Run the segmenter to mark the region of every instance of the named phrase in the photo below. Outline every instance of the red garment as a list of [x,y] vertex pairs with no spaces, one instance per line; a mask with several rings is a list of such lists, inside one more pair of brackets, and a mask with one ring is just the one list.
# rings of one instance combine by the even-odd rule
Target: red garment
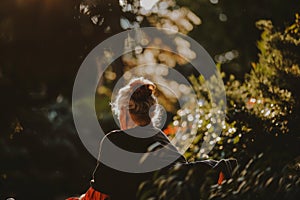
[[109,200],[109,196],[105,194],[99,192],[95,190],[91,187],[90,187],[84,195],[85,196],[79,197],[71,197],[65,200]]
[[218,184],[221,185],[222,183],[225,178],[225,176],[222,171],[219,173]]

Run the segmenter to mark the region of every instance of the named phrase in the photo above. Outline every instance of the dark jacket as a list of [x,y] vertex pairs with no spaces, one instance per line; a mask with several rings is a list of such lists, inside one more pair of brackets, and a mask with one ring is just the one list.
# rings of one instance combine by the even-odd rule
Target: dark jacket
[[[135,200],[137,191],[139,186],[143,181],[150,180],[158,169],[153,171],[148,170],[151,165],[155,168],[156,165],[160,165],[164,166],[162,170],[166,170],[176,163],[186,163],[185,159],[170,142],[169,140],[162,131],[151,126],[145,127],[138,127],[124,131],[119,130],[108,133],[104,139],[102,139],[100,146],[99,160],[93,175],[93,179],[91,182],[91,186],[98,191],[109,195],[112,200],[126,199]],[[129,152],[141,153],[139,157],[135,160],[133,159],[127,160],[127,156],[124,156],[113,150],[117,147]],[[121,167],[128,165],[132,166],[132,172],[127,172]],[[107,160],[111,160],[113,155],[113,160],[112,162],[114,167],[111,167]],[[146,152],[154,152],[152,156],[147,156]],[[148,172],[141,173],[143,170]]]

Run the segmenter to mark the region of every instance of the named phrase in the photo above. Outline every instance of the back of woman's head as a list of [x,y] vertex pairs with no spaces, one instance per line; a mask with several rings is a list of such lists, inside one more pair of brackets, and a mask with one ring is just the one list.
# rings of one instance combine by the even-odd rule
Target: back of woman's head
[[154,83],[142,77],[140,78],[136,78],[132,79],[129,83],[119,90],[114,102],[112,104],[112,108],[115,114],[120,118],[120,112],[124,110],[128,112],[135,123],[139,125],[151,122],[154,126],[158,126],[159,118],[160,114],[159,107],[155,105],[157,105],[157,99],[154,94],[156,87]]

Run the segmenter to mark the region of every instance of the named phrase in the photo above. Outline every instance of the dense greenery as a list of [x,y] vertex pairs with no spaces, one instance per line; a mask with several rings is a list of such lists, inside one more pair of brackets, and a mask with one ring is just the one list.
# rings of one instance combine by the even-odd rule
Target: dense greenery
[[[235,177],[227,181],[221,186],[214,185],[209,174],[203,174],[209,178],[198,177],[193,169],[188,170],[176,168],[166,176],[159,176],[154,178],[153,182],[145,183],[141,188],[141,199],[157,199],[198,199],[237,199],[297,199],[300,194],[299,188],[300,184],[299,167],[300,163],[299,152],[299,139],[298,135],[299,129],[299,91],[294,88],[300,77],[299,58],[300,30],[299,16],[297,13],[295,22],[282,31],[276,30],[273,26],[271,21],[261,20],[256,23],[257,27],[262,30],[262,39],[257,43],[260,51],[258,63],[252,63],[252,69],[243,82],[235,80],[234,76],[230,75],[230,81],[227,82],[226,89],[228,100],[227,122],[223,128],[223,132],[217,144],[210,154],[209,158],[216,159],[231,157],[238,158],[240,165]],[[200,119],[197,138],[185,156],[194,160],[200,157],[199,146],[209,130],[207,124],[213,123],[212,118],[212,111],[209,101],[203,97],[206,92],[203,79],[192,77],[193,86],[198,93],[198,98],[203,99],[204,103],[198,106],[204,115]],[[175,116],[175,121],[183,115]],[[190,112],[185,112],[187,116]]]

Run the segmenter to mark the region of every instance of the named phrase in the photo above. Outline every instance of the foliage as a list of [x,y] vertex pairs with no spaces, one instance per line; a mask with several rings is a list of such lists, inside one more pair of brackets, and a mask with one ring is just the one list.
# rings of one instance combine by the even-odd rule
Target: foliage
[[[234,178],[226,181],[221,186],[213,185],[209,177],[199,182],[203,177],[193,175],[194,172],[176,168],[166,177],[161,176],[155,177],[153,181],[145,183],[141,188],[142,199],[191,199],[292,199],[296,199],[300,196],[299,186],[300,182],[299,171],[300,160],[297,149],[299,140],[296,135],[299,130],[297,123],[299,119],[299,93],[295,88],[295,83],[300,80],[299,65],[300,61],[299,54],[299,44],[300,28],[299,17],[297,13],[295,22],[283,31],[276,30],[270,21],[262,20],[257,22],[257,27],[262,30],[262,37],[258,44],[260,52],[258,62],[252,64],[252,69],[243,82],[236,80],[232,75],[227,83],[226,88],[228,102],[227,119],[221,136],[217,139],[217,144],[209,155],[210,158],[217,159],[228,157],[236,157],[239,162],[239,170]],[[207,132],[207,126],[199,126],[196,139],[187,153],[187,157],[197,160],[201,151],[200,146]],[[198,107],[202,111],[201,122],[205,125],[212,122],[212,111],[208,101]],[[192,76],[193,85],[200,99],[204,99],[206,91],[201,76],[198,80]],[[180,117],[180,110],[173,123]]]
[[[133,29],[135,34],[129,35],[124,41],[120,41],[120,48],[124,48],[124,51],[128,52],[128,50],[135,49],[121,56],[120,60],[116,61],[109,66],[106,71],[103,79],[99,86],[98,95],[104,95],[106,91],[110,91],[112,87],[120,78],[118,74],[123,75],[124,81],[128,81],[136,76],[142,76],[148,78],[153,81],[162,85],[158,85],[161,94],[159,97],[160,101],[169,112],[175,112],[175,106],[167,103],[171,101],[176,101],[176,97],[180,98],[189,92],[186,90],[187,86],[169,78],[170,70],[177,67],[183,72],[183,67],[189,62],[187,61],[195,58],[195,53],[190,49],[191,44],[182,38],[178,38],[174,39],[173,44],[168,44],[160,38],[153,38],[139,28],[145,26],[149,26],[171,30],[175,33],[188,34],[193,28],[201,23],[200,18],[192,12],[189,8],[177,5],[176,0],[147,1],[133,0],[134,1],[119,0],[119,8],[121,11],[119,20],[121,29],[126,30]],[[110,30],[111,26],[103,23],[107,17],[103,11],[104,2],[93,0],[84,0],[80,5],[80,9],[81,13],[88,16],[94,24],[101,27],[106,30]],[[111,58],[114,52],[108,52],[104,59],[107,65],[111,62]],[[109,10],[116,10],[118,6],[113,4],[109,4]],[[174,45],[175,49],[179,50],[178,54],[172,52],[170,45]],[[177,97],[166,88],[174,88]],[[183,88],[183,90],[179,90],[175,88]],[[120,62],[122,66],[120,69]],[[144,67],[142,69],[137,67]]]

